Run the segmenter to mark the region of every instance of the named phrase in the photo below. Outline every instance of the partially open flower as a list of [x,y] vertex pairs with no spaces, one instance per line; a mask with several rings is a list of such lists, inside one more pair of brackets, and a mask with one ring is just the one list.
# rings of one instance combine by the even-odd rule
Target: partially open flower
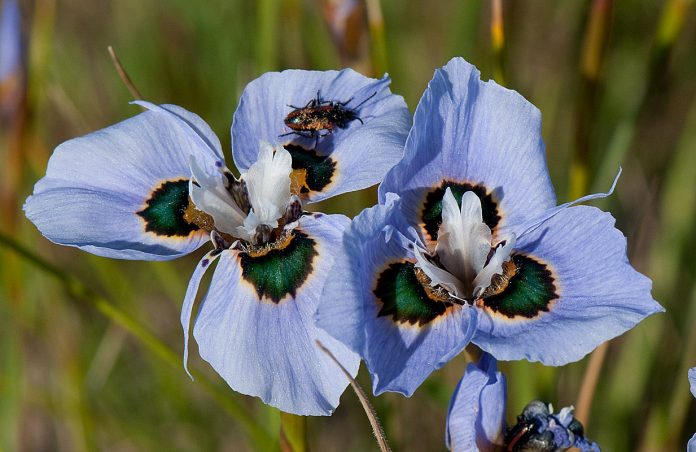
[[485,352],[477,364],[469,364],[451,399],[447,421],[446,445],[453,452],[466,451],[494,452],[498,451],[559,452],[574,447],[583,452],[600,452],[598,445],[585,439],[583,425],[573,417],[573,407],[565,407],[555,414],[552,405],[536,400],[529,403],[517,418],[517,424],[506,428],[506,383],[504,375],[496,369],[496,360]]

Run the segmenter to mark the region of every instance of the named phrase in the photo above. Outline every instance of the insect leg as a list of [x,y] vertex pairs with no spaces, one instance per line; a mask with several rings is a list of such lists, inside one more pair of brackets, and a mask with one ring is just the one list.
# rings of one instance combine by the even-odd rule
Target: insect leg
[[356,110],[372,98],[377,94],[377,91],[375,91],[375,92],[357,105],[358,106],[353,107],[353,110]]

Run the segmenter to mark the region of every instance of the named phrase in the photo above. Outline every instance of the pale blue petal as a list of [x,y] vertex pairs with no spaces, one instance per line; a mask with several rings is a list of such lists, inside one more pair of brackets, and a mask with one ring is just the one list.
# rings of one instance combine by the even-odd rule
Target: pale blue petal
[[331,276],[329,271],[344,228],[349,221],[341,215],[318,215],[301,217],[299,229],[317,241],[319,245],[313,266],[314,270],[293,298],[289,296],[278,303],[260,300],[251,284],[242,279],[239,251],[229,250],[223,252],[194,325],[194,335],[202,358],[209,362],[234,390],[261,398],[264,402],[287,412],[303,415],[329,415],[336,407],[348,381],[333,361],[316,346],[316,340],[321,341],[354,377],[359,367],[359,357],[334,338],[315,326],[314,318],[324,282]]
[[516,92],[504,88],[491,81],[481,82],[479,70],[460,58],[454,58],[443,68],[436,71],[416,110],[413,126],[408,137],[403,160],[388,173],[379,189],[381,202],[388,191],[399,194],[416,222],[420,221],[417,217],[425,192],[445,180],[483,185],[499,204],[501,216],[499,230],[523,222],[556,205],[555,196],[546,165],[544,144],[541,135],[541,118],[539,110]]
[[696,367],[689,369],[688,373],[688,377],[690,385],[690,390],[693,396],[696,397]]
[[694,434],[689,441],[687,445],[687,452],[696,452],[696,434]]
[[179,107],[166,105],[160,107],[144,103],[151,110],[106,128],[66,142],[57,147],[49,161],[45,177],[36,183],[33,196],[28,198],[25,207],[27,216],[47,238],[56,243],[78,247],[98,255],[128,259],[170,259],[188,253],[207,240],[207,234],[200,231],[169,236],[146,231],[144,219],[137,214],[145,209],[153,192],[165,182],[185,181],[190,178],[189,160],[191,156],[211,171],[224,165],[219,142],[212,132],[199,117]]
[[134,213],[142,209],[143,199],[128,193],[76,188],[57,188],[43,191],[28,198],[24,207],[27,218],[51,241],[58,244],[77,247],[93,254],[105,257],[136,260],[167,260],[176,258],[189,253],[208,241],[208,234],[200,231],[195,231],[185,237],[165,237],[146,232],[144,220]]
[[[379,183],[390,168],[399,161],[403,153],[403,147],[410,124],[410,114],[402,97],[392,94],[389,89],[390,79],[386,76],[380,80],[368,78],[350,69],[339,71],[313,71],[293,70],[267,73],[249,83],[242,94],[239,106],[234,115],[232,130],[232,146],[235,163],[241,171],[245,171],[256,161],[260,140],[279,145],[297,144],[316,151],[320,156],[329,156],[337,164],[330,184],[321,191],[310,191],[306,198],[312,203],[338,194],[368,187]],[[319,93],[324,100],[343,102],[353,99],[346,107],[357,107],[362,101],[371,98],[358,108],[358,113],[364,124],[357,120],[351,121],[346,129],[335,129],[333,134],[318,139],[301,137],[293,134],[282,136],[290,131],[284,124],[285,117],[293,110],[289,105],[303,107]]]
[[633,268],[628,261],[626,253],[626,240],[622,233],[614,228],[614,217],[593,207],[578,206],[564,209],[541,225],[518,240],[516,251],[547,264],[553,273],[558,298],[551,303],[548,312],[540,312],[533,318],[517,316],[510,318],[486,308],[479,314],[478,331],[472,341],[500,360],[526,359],[556,366],[579,360],[603,342],[622,334],[650,315],[665,310],[650,296],[651,281]]
[[456,307],[441,318],[435,320],[425,327],[397,324],[390,317],[378,317],[377,301],[373,297],[371,305],[366,307],[366,353],[364,359],[373,379],[373,394],[378,395],[386,391],[397,392],[409,397],[432,372],[440,368],[461,352],[468,345],[475,331],[476,320],[475,311],[467,307]]
[[477,364],[469,364],[465,374],[458,384],[450,402],[447,423],[446,445],[449,449],[456,452],[477,450],[484,451],[494,451],[496,444],[502,444],[506,426],[505,418],[506,414],[506,383],[504,375],[496,370],[496,360],[489,355],[484,353]]

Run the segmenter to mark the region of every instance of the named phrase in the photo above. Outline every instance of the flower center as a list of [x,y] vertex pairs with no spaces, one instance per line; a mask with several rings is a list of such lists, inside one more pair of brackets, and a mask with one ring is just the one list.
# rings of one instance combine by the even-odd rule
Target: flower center
[[515,235],[507,236],[497,244],[493,245],[491,229],[484,223],[480,198],[472,191],[468,191],[463,194],[460,208],[450,188],[447,188],[442,199],[442,221],[439,227],[434,253],[430,254],[416,248],[417,266],[430,278],[432,286],[441,286],[459,299],[468,300],[501,293],[506,288],[509,281],[516,273],[516,266],[511,260],[511,253],[515,244]]
[[242,240],[252,247],[262,247],[283,239],[285,231],[293,228],[302,213],[301,201],[290,193],[290,175],[292,171],[292,160],[290,154],[281,147],[275,149],[267,143],[262,143],[257,161],[237,180],[227,168],[218,168],[207,170],[201,167],[194,158],[190,163],[193,177],[189,186],[191,202],[185,213],[185,220],[206,230],[215,231],[231,244],[234,238]]

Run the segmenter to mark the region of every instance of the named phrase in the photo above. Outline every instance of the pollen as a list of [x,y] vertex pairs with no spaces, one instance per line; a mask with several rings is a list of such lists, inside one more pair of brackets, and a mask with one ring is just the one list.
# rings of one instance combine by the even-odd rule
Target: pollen
[[303,168],[295,169],[291,172],[290,177],[291,182],[290,185],[291,193],[298,195],[309,192],[309,189],[307,183],[307,169]]
[[440,303],[451,303],[452,301],[451,297],[444,289],[439,286],[433,287],[431,279],[427,276],[423,270],[415,266],[414,271],[417,280],[423,287],[429,299],[432,301]]
[[278,250],[283,250],[289,246],[293,239],[293,232],[286,232],[277,240],[273,242],[261,245],[255,246],[251,246],[247,247],[246,252],[251,258],[257,258],[268,254],[273,251]]
[[210,232],[215,229],[214,225],[214,221],[212,217],[208,214],[196,208],[195,204],[194,204],[189,197],[189,202],[183,214],[183,218],[187,223],[195,225],[204,230]]
[[518,270],[517,265],[511,260],[503,263],[502,266],[503,274],[495,274],[491,279],[491,284],[485,290],[482,295],[482,298],[493,296],[503,293],[507,288],[512,277],[516,275]]

